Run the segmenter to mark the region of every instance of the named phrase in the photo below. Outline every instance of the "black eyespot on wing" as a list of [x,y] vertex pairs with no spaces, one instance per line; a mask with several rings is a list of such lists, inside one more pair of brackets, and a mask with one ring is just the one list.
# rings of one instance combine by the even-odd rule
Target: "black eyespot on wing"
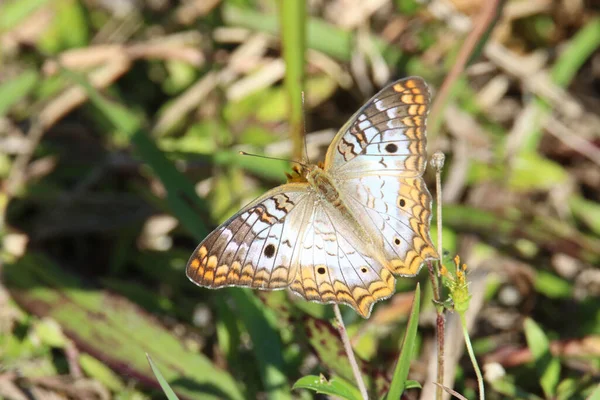
[[274,256],[275,252],[275,246],[272,244],[267,244],[269,245],[265,246],[263,253],[267,258],[271,258]]
[[361,270],[361,272],[365,273],[369,270],[365,267],[362,267]]
[[398,204],[399,204],[400,207],[404,207],[406,205],[406,201],[404,199],[400,199]]
[[398,150],[398,146],[397,145],[393,143],[390,143],[386,145],[385,150],[389,153],[394,153]]
[[324,267],[318,267],[317,270],[318,273],[322,275],[326,273],[326,268]]
[[401,241],[400,239],[396,237],[394,241],[394,242],[396,245],[400,245]]

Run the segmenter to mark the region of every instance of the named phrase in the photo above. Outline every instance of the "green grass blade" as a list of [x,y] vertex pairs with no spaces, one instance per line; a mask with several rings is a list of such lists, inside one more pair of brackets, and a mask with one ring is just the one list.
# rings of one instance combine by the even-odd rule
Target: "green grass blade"
[[293,159],[298,160],[303,159],[304,134],[302,94],[304,83],[305,41],[305,29],[306,5],[304,0],[280,0],[280,21],[284,60],[286,65],[285,76],[285,84],[290,110],[289,118],[293,147]]
[[560,361],[551,354],[549,345],[549,341],[545,334],[539,325],[529,318],[524,321],[524,328],[527,342],[533,356],[540,380],[540,384],[547,398],[554,397],[560,377],[560,372],[561,368]]
[[566,87],[573,79],[587,60],[596,50],[600,45],[600,18],[594,18],[587,23],[572,39],[565,50],[556,61],[551,71],[551,76],[554,82],[562,87]]
[[420,306],[420,286],[418,283],[415,290],[413,303],[406,331],[404,336],[401,350],[387,397],[389,399],[399,399],[406,388],[407,379],[411,360],[413,356],[416,341]]
[[148,353],[146,353],[147,360],[152,370],[168,400],[179,400],[177,396],[168,383],[162,375],[160,371],[153,362],[152,359]]
[[309,375],[301,378],[294,384],[292,389],[300,389],[302,388],[312,390],[318,393],[334,396],[349,400],[362,400],[359,390],[349,383],[338,377],[333,377],[328,381],[322,376]]

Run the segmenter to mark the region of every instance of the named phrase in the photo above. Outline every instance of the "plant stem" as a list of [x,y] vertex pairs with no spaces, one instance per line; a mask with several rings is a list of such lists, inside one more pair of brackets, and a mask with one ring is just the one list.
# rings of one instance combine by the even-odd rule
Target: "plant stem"
[[[442,244],[442,197],[441,174],[445,160],[445,154],[439,151],[432,156],[431,165],[435,168],[436,174],[436,203],[437,211],[436,215],[437,223],[437,248],[439,261],[438,268],[435,268],[431,261],[427,262],[432,285],[434,300],[439,303],[441,302],[441,292],[439,284],[440,270],[439,266],[441,266],[443,249]],[[437,353],[437,359],[438,363],[437,374],[436,399],[442,400],[443,394],[444,366],[444,341],[445,329],[443,309],[440,305],[436,304],[436,311],[437,315],[436,319],[437,341],[438,346]]]
[[286,68],[285,75],[285,84],[288,103],[290,108],[289,120],[293,147],[293,160],[302,160],[309,155],[303,155],[303,143],[305,143],[303,97],[302,90],[304,81],[304,77],[306,28],[306,2],[298,0],[283,0],[279,2],[280,10],[280,17],[281,35],[283,50],[283,57],[285,61]]
[[[442,196],[441,173],[444,164],[445,156],[443,153],[438,151],[434,154],[436,173],[436,196],[437,218],[437,243],[439,260],[441,265],[443,252],[442,237]],[[439,268],[438,270],[438,278],[439,276]]]
[[341,314],[338,303],[333,305],[335,315],[337,320],[337,328],[339,332],[347,355],[356,381],[359,389],[364,400],[368,400],[368,395],[367,390],[352,348]]
[[436,400],[442,400],[443,394],[444,366],[444,342],[445,328],[443,311],[443,307],[437,304],[441,302],[441,298],[436,269],[430,259],[427,263],[430,278],[432,285],[433,296],[434,298],[437,316],[436,318],[437,350],[437,359],[438,363],[436,380],[438,384],[436,387]]
[[459,313],[463,330],[464,340],[465,338],[465,344],[477,377],[479,392],[479,400],[485,400],[485,395],[483,378],[476,359],[473,351],[472,347],[465,317],[463,313]]

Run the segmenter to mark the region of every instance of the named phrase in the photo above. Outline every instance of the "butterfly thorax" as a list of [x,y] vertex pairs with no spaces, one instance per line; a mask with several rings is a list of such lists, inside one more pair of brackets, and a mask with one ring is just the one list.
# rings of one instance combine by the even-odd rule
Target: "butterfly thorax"
[[340,193],[329,174],[315,164],[307,169],[306,178],[309,183],[317,193],[321,199],[325,200],[336,208],[343,207],[343,203],[340,197]]

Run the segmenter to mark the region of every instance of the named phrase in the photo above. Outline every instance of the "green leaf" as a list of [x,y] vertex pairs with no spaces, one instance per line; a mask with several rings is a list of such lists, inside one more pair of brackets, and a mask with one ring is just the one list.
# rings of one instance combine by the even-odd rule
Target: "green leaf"
[[48,2],[48,0],[12,0],[0,5],[0,33],[5,32],[13,28],[39,8]]
[[72,48],[83,47],[87,45],[89,40],[88,25],[87,21],[86,21],[84,9],[80,1],[74,0],[61,0],[61,2],[57,4],[57,12],[56,21],[60,34],[61,41],[65,48]]
[[389,399],[400,399],[400,398],[406,387],[406,383],[410,367],[410,363],[413,357],[417,333],[420,305],[420,285],[417,284],[414,294],[414,299],[406,331],[404,336],[400,354],[396,366],[393,377],[387,397]]
[[600,204],[595,201],[588,200],[579,195],[575,195],[570,198],[569,202],[570,210],[579,221],[584,224],[597,235],[600,236]]
[[35,332],[42,343],[47,345],[51,347],[59,348],[63,348],[66,346],[67,340],[62,331],[60,326],[57,322],[52,319],[45,318],[36,323],[33,327]]
[[564,279],[546,271],[538,271],[536,275],[534,284],[537,291],[551,298],[563,299],[570,298],[573,292],[573,288],[571,284]]
[[529,318],[524,321],[524,327],[527,343],[532,353],[540,381],[540,384],[547,398],[554,397],[556,389],[560,376],[560,361],[551,355],[548,339],[539,325]]
[[168,383],[162,375],[160,371],[153,362],[151,356],[146,352],[146,356],[153,372],[157,379],[160,385],[168,400],[178,400],[178,398]]
[[533,190],[548,190],[558,185],[566,183],[569,176],[567,172],[560,165],[541,156],[536,153],[521,153],[516,159],[510,174],[509,181],[509,186],[516,190],[530,191]]
[[586,400],[600,400],[600,383],[593,392]]
[[578,379],[571,378],[567,378],[560,382],[561,383],[557,386],[556,395],[556,400],[566,400],[573,399],[580,388],[581,381],[580,383]]
[[24,97],[28,95],[37,85],[39,78],[39,74],[33,70],[26,70],[19,75],[5,82],[0,85],[0,116],[5,115],[12,106],[18,102]]
[[100,361],[86,353],[81,353],[79,356],[79,364],[86,375],[100,382],[112,391],[121,391],[125,389],[125,387],[119,376],[113,372],[110,368]]
[[185,134],[179,137],[163,136],[158,139],[158,144],[161,149],[166,152],[181,152],[205,154],[214,154],[218,149],[215,132],[221,132],[227,129],[222,122],[212,119],[199,122],[194,124],[189,127]]
[[335,396],[345,399],[352,400],[362,400],[359,390],[343,379],[338,377],[334,377],[327,381],[324,376],[309,375],[301,378],[293,385],[292,389],[300,389],[302,388],[312,390],[318,393]]
[[424,6],[415,0],[396,0],[395,3],[397,9],[400,14],[407,16],[412,16],[416,14],[416,13]]
[[405,389],[421,389],[422,387],[422,386],[419,382],[412,380],[406,380],[405,383]]

